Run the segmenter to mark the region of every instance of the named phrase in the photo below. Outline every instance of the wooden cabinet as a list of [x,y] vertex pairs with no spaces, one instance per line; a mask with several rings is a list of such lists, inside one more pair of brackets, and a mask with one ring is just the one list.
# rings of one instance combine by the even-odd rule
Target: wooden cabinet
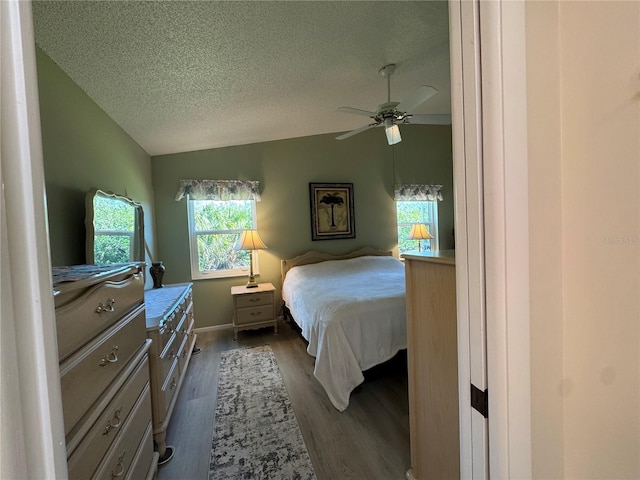
[[273,326],[275,334],[277,331],[277,320],[275,306],[275,287],[270,283],[260,283],[256,288],[248,288],[245,286],[237,286],[231,287],[231,294],[234,302],[233,317],[234,340],[237,340],[237,334],[238,330],[261,328],[268,326]]
[[457,334],[455,264],[453,251],[405,254],[407,315],[410,432],[411,458],[411,468],[407,473],[408,480],[445,479],[456,479],[460,478],[459,459],[458,380],[457,355]]
[[160,464],[166,463],[173,457],[175,447],[166,445],[166,432],[195,344],[196,336],[193,330],[194,322],[192,291],[192,283],[180,283],[145,291],[145,302],[147,306],[146,327],[148,338],[153,341],[150,351],[151,389],[153,427],[153,438],[160,456]]
[[151,342],[146,338],[145,319],[143,263],[112,266],[83,265],[71,267],[57,267],[53,269],[53,279],[59,361],[69,479],[111,478],[116,475],[125,478],[152,478],[156,474],[158,454],[154,452],[151,434],[151,409],[148,352]]

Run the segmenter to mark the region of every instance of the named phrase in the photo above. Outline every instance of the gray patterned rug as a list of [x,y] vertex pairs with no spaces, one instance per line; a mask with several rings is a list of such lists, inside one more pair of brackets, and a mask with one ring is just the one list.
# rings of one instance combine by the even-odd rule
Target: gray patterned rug
[[222,353],[210,464],[209,480],[235,479],[304,480],[316,480],[309,456],[271,347],[266,345],[260,347],[235,349]]

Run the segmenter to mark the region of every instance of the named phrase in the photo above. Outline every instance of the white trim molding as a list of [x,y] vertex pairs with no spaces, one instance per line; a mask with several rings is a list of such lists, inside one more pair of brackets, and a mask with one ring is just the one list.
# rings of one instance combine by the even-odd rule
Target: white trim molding
[[497,2],[479,2],[482,69],[482,97],[484,182],[487,331],[487,358],[489,394],[489,439],[490,477],[525,480],[532,477],[531,436],[531,412],[529,306],[529,216],[528,175],[525,16],[525,2],[501,0]]
[[57,347],[54,306],[45,205],[44,174],[31,3],[17,0],[0,1],[1,41],[1,103],[1,129],[0,178],[2,187],[0,199],[1,220],[0,224],[2,261],[1,275],[2,330],[0,354],[0,401],[2,412],[0,426],[0,470],[2,478],[68,478]]

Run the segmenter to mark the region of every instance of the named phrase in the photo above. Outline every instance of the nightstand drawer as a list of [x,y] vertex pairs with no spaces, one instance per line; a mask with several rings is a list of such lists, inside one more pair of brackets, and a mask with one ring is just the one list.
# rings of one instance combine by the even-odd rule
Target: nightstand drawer
[[271,320],[274,318],[273,305],[271,304],[269,305],[238,309],[237,314],[236,323],[240,325],[245,324],[264,321]]
[[241,295],[237,296],[236,301],[237,308],[254,307],[256,306],[273,304],[273,292],[260,292],[262,293],[249,294]]

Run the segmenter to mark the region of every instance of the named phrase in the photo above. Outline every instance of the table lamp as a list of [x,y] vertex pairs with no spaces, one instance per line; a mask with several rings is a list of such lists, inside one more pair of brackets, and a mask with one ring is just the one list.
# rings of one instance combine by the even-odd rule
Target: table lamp
[[418,251],[421,251],[421,243],[423,239],[431,239],[433,238],[428,231],[426,225],[421,223],[413,224],[408,238],[412,240],[418,240]]
[[252,229],[250,230],[244,230],[234,248],[237,250],[249,250],[250,269],[249,278],[246,287],[249,288],[254,288],[258,287],[253,272],[253,250],[266,249],[267,247],[258,234],[257,230]]

